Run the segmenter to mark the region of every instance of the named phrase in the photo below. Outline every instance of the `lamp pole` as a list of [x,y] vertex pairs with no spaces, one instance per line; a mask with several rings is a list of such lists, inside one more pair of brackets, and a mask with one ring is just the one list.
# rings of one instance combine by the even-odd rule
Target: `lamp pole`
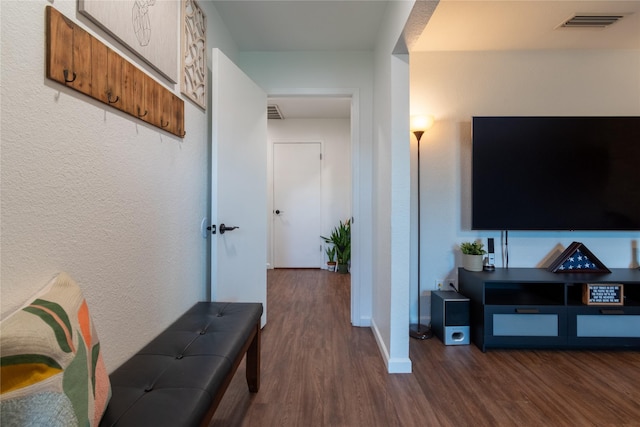
[[410,324],[410,337],[422,340],[430,338],[433,336],[431,328],[420,323],[421,305],[420,301],[421,297],[420,288],[421,280],[420,282],[421,260],[420,254],[421,242],[420,224],[421,222],[420,209],[420,142],[425,130],[415,130],[413,132],[417,140],[417,192],[418,196],[417,217],[418,217],[417,226],[418,243],[417,250],[418,267],[417,274],[418,303],[417,322],[416,324]]

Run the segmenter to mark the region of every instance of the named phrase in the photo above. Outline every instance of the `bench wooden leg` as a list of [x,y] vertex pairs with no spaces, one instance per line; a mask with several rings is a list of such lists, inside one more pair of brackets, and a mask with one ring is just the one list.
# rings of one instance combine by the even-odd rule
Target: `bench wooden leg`
[[246,354],[246,378],[249,390],[251,392],[255,393],[259,391],[260,385],[260,347],[261,335],[260,322],[258,322],[256,326],[256,332]]
[[216,410],[236,371],[242,360],[246,355],[246,378],[248,386],[250,392],[255,393],[259,391],[260,383],[260,340],[261,336],[260,321],[258,319],[253,336],[250,342],[245,342],[241,351],[237,356],[230,371],[217,391],[212,401],[212,405],[209,409],[207,414],[203,419],[201,423],[201,427],[208,426]]

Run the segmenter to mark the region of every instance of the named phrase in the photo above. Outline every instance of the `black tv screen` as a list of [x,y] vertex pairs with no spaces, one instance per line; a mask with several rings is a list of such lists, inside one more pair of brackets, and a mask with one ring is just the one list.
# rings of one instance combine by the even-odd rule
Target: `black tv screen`
[[640,117],[474,117],[472,127],[472,228],[480,230],[640,230]]

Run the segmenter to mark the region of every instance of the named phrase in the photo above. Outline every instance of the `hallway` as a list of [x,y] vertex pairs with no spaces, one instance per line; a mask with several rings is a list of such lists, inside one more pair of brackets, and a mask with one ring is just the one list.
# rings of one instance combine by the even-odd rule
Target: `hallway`
[[[420,413],[428,406],[413,375],[388,375],[371,330],[367,328],[352,327],[349,320],[350,276],[320,270],[268,269],[268,293],[269,321],[262,334],[262,351],[261,390],[254,396],[249,395],[244,380],[244,362],[239,368],[211,423],[210,427],[253,426],[398,426],[425,425],[426,418]],[[419,400],[414,404],[412,395],[418,396]],[[416,403],[422,409],[416,410]]]

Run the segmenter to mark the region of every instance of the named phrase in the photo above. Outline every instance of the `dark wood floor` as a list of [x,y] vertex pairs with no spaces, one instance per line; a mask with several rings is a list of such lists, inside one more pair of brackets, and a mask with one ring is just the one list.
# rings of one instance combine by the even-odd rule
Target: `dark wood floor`
[[640,426],[640,352],[495,350],[483,354],[476,346],[445,346],[436,338],[424,341],[410,340],[413,374],[387,374],[371,330],[350,326],[349,303],[349,276],[318,270],[269,270],[268,275],[268,323],[262,334],[262,356],[261,389],[255,396],[248,392],[244,378],[244,364],[237,372],[210,425],[230,427],[241,426],[404,426]]

